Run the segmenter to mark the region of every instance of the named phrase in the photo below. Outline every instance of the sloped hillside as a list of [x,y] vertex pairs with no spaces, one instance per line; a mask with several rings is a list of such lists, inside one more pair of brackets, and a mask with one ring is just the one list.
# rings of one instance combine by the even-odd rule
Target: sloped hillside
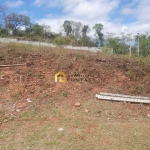
[[[130,149],[134,150],[141,149],[145,150],[150,149],[149,144],[149,124],[150,106],[141,104],[133,104],[121,102],[111,102],[96,99],[94,95],[103,92],[108,92],[118,94],[125,94],[137,96],[145,96],[150,97],[150,62],[149,58],[131,58],[124,56],[112,56],[99,53],[94,53],[86,51],[68,50],[57,48],[39,47],[27,45],[4,44],[0,43],[0,129],[0,149],[37,149],[41,150],[45,149],[80,150],[88,149],[93,150],[105,149],[110,150],[114,149],[117,150],[126,150]],[[67,82],[63,83],[55,82],[54,78],[56,73],[63,70],[67,77]],[[23,64],[20,66],[1,66],[4,65],[11,65],[13,64]]]

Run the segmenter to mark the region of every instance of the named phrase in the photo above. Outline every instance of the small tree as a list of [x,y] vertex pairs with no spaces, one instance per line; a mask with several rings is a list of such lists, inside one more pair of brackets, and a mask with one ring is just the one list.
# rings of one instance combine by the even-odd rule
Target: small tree
[[88,25],[84,25],[82,29],[82,36],[83,38],[87,37],[87,33],[90,32],[90,29]]
[[63,25],[64,31],[65,31],[67,36],[70,35],[72,30],[71,23],[70,21],[66,20],[66,22],[65,20]]
[[98,44],[99,42],[98,46],[103,46],[103,39],[104,41],[103,37],[103,33],[101,32],[103,28],[103,25],[100,23],[96,24],[93,26],[93,28],[95,31],[95,33],[98,37]]

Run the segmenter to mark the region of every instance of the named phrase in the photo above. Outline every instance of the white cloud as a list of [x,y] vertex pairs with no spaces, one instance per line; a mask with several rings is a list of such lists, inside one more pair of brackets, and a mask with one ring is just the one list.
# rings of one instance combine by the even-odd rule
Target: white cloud
[[[106,11],[114,9],[118,4],[119,0],[36,0],[32,3],[36,6],[39,7],[44,5],[48,7],[63,7],[64,11],[65,12],[69,12],[67,13],[74,12],[76,9],[77,11],[80,10],[78,11],[84,10],[85,12],[89,10],[91,10],[90,13],[95,12],[97,10],[99,11],[97,12],[102,11]],[[95,7],[96,9],[95,11]],[[81,16],[81,13],[80,14]]]
[[57,4],[61,4],[62,2],[62,0],[35,0],[33,4],[37,6],[38,7],[43,6],[41,5],[46,5],[47,7],[60,6]]
[[[111,18],[112,21],[110,23],[110,14],[114,13],[116,10],[116,8],[120,8],[122,7],[121,2],[121,0],[35,0],[33,3],[39,7],[43,5],[47,5],[45,6],[50,7],[58,6],[63,8],[63,13],[59,16],[55,16],[52,14],[42,19],[36,19],[35,22],[42,24],[44,23],[51,26],[51,30],[58,33],[60,31],[60,27],[64,22],[66,20],[70,20],[79,21],[83,23],[84,24],[88,24],[92,29],[92,26],[96,23],[101,23],[105,26],[104,27],[103,33],[110,32],[112,32],[118,34],[126,31],[123,29],[127,29],[127,32],[131,33],[131,32],[135,34],[139,32],[149,31],[150,33],[150,27],[149,29],[150,23],[149,11],[150,9],[150,0],[133,0],[127,5],[122,9],[122,17],[113,19]],[[120,22],[124,19],[124,15],[129,15],[134,17],[134,18],[138,20],[135,22],[123,24]],[[93,31],[90,32],[93,34]]]
[[124,6],[123,11],[122,9],[122,14],[125,15],[131,15],[139,21],[137,22],[145,23],[149,23],[150,21],[149,13],[150,9],[150,0],[141,0],[143,1],[137,0],[133,0],[131,3],[131,4]]
[[108,20],[109,16],[108,14],[118,6],[118,0],[112,0],[114,1],[106,0],[94,0],[92,1],[83,1],[77,4],[76,4],[74,8],[70,10],[70,15],[75,17],[78,18],[89,20],[96,20],[98,19],[100,21]]
[[122,10],[122,14],[125,15],[131,15],[132,13],[132,16],[135,12],[131,9],[133,8],[126,7]]
[[51,31],[57,33],[61,32],[60,31],[60,27],[63,23],[65,18],[57,18],[51,17],[53,18],[44,18],[39,20],[35,20],[35,22],[41,24],[41,25],[44,24],[52,26],[51,27]]
[[[83,23],[84,24],[88,24],[92,27],[95,23],[99,22],[103,22],[109,20],[109,13],[118,7],[119,1],[120,0],[64,0],[57,0],[53,1],[55,5],[59,3],[60,6],[63,6],[63,12],[66,14],[62,16],[56,18],[55,16],[50,15],[50,17],[47,17],[43,19],[37,20],[35,21],[42,24],[43,23],[45,23],[51,25],[52,31],[54,30],[56,33],[56,29],[58,33],[59,32],[58,27],[55,27],[62,25],[65,20],[70,20],[79,21]],[[45,0],[35,0],[34,4],[38,5],[36,6],[41,6],[46,4],[47,2],[47,6],[52,6],[51,4],[52,0],[51,1]]]
[[23,10],[18,13],[20,14],[26,15],[30,14],[27,10]]
[[5,4],[7,7],[12,8],[20,7],[20,6],[24,5],[24,2],[22,0],[19,0],[15,1],[6,1]]

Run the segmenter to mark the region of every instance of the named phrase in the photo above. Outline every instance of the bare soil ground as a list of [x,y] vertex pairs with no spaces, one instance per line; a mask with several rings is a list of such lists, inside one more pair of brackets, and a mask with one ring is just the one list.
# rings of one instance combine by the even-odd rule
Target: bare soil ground
[[[120,102],[109,102],[95,99],[95,94],[102,92],[106,92],[118,94],[125,94],[137,96],[145,96],[150,97],[150,58],[129,58],[125,56],[112,56],[104,54],[85,51],[71,50],[67,50],[59,48],[38,47],[29,45],[4,44],[0,43],[0,65],[13,64],[25,64],[24,66],[6,67],[0,67],[0,140],[0,149],[4,150],[5,149],[34,149],[43,150],[47,149],[54,150],[68,150],[102,150],[106,149],[123,150],[138,150],[146,150],[150,149],[149,141],[150,137],[150,105],[135,104]],[[54,78],[55,74],[61,70],[69,77],[69,74],[90,76],[90,80],[85,81],[87,82],[68,81],[64,83],[55,83]],[[81,106],[75,108],[75,102],[79,102]],[[58,131],[59,128],[63,128],[63,131]]]

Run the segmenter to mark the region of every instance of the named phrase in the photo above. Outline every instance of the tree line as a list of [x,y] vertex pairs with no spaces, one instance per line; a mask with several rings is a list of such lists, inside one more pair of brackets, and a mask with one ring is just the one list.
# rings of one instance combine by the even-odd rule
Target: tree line
[[[67,45],[80,46],[86,46],[91,47],[95,46],[99,47],[103,47],[103,51],[106,52],[110,49],[113,49],[113,53],[116,54],[120,54],[125,55],[130,53],[128,52],[130,52],[135,55],[139,55],[146,56],[150,55],[150,36],[148,32],[143,33],[139,34],[139,33],[133,37],[132,34],[126,34],[122,32],[119,36],[113,33],[107,33],[103,34],[102,31],[104,27],[101,23],[99,23],[95,24],[91,29],[89,25],[84,25],[80,22],[78,22],[70,20],[65,20],[63,24],[60,27],[60,32],[58,33],[52,32],[50,26],[45,24],[41,25],[37,23],[32,23],[29,16],[27,16],[22,14],[10,13],[12,14],[7,14],[7,10],[8,10],[6,6],[0,6],[0,36],[3,37],[13,37],[18,39],[19,40],[28,40],[37,41],[48,42],[53,43],[59,46]],[[88,33],[92,31],[93,29],[95,33],[95,38],[88,36]]]

